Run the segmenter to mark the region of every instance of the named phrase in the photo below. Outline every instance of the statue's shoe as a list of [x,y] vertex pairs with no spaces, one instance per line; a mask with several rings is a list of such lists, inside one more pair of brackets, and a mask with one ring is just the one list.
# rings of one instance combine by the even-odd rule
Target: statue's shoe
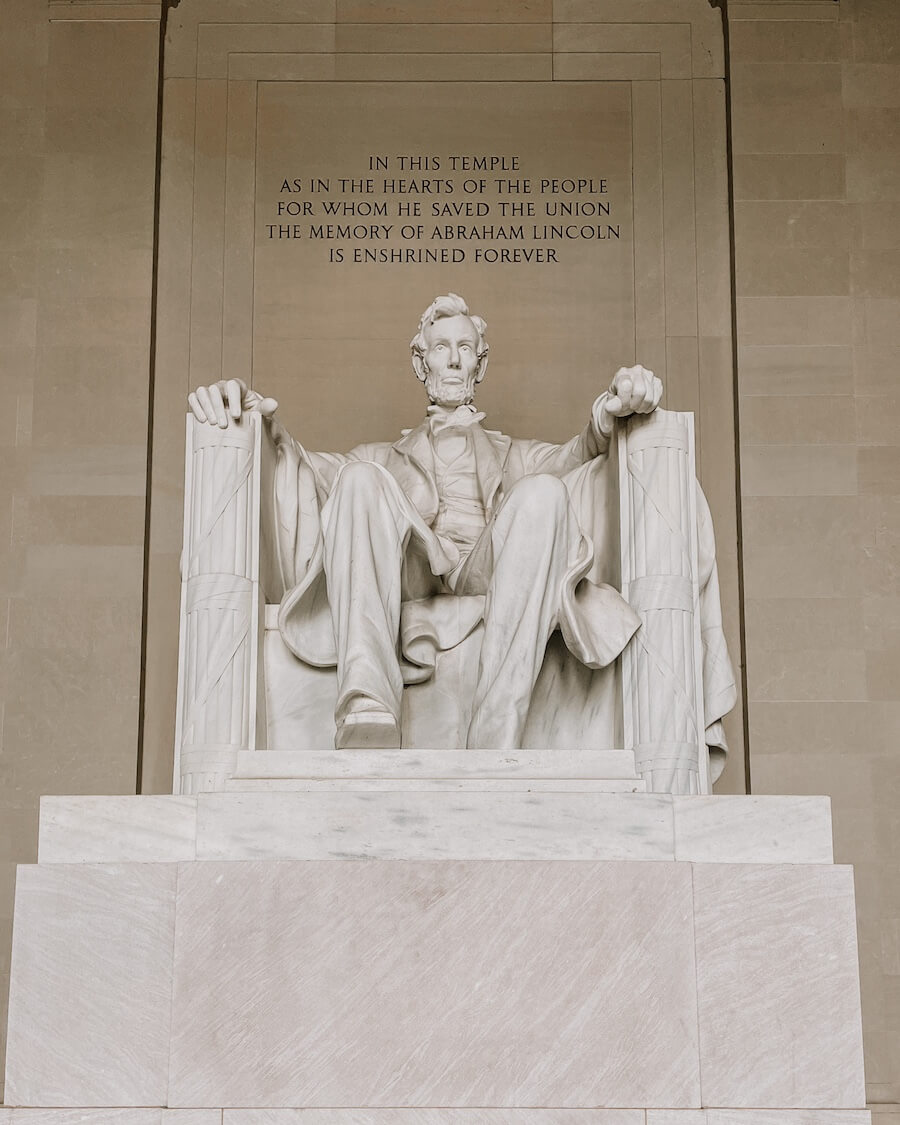
[[370,710],[350,713],[341,720],[336,729],[335,742],[335,750],[354,749],[399,749],[401,744],[399,724],[392,714],[385,711]]

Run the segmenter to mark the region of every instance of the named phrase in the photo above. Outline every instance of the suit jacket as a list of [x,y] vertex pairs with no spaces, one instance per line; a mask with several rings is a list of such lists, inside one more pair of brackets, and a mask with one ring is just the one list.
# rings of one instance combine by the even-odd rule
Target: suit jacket
[[[606,509],[606,442],[590,425],[564,445],[516,439],[473,423],[469,429],[475,443],[476,469],[488,521],[509,488],[526,475],[547,472],[565,481],[582,531],[582,549],[573,561],[560,594],[560,629],[570,651],[587,667],[603,668],[614,660],[640,625],[639,618],[606,579],[616,570],[607,545],[607,533],[615,521]],[[279,454],[275,484],[280,562],[286,592],[279,611],[279,627],[288,648],[310,665],[328,667],[336,664],[336,649],[324,575],[320,512],[342,465],[359,459],[381,464],[396,481],[426,526],[426,534],[438,511],[439,497],[428,419],[392,443],[366,443],[345,454],[308,452],[276,425],[273,430]],[[404,678],[407,683],[420,681],[432,673],[434,652],[451,648],[469,633],[482,617],[483,598],[443,595],[405,606],[401,627]]]
[[[476,422],[466,429],[474,438],[477,475],[488,520],[505,492],[522,477],[536,473],[548,473],[560,478],[606,450],[608,443],[597,438],[589,424],[579,435],[562,445],[512,438],[498,431],[485,429]],[[436,515],[439,503],[433,450],[428,419],[392,443],[367,443],[356,447],[347,454],[325,454],[306,451],[294,442],[300,457],[306,460],[315,475],[317,490],[322,501],[328,496],[339,468],[348,461],[359,460],[371,461],[383,465],[396,480],[426,523],[430,526]]]

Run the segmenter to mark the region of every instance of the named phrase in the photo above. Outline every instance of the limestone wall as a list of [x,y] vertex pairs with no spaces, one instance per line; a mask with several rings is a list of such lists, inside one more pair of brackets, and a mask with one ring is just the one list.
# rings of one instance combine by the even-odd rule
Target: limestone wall
[[833,799],[836,860],[855,863],[869,1101],[895,1106],[900,1099],[900,827],[900,568],[900,403],[897,366],[900,355],[900,8],[894,0],[733,3],[729,5],[735,213],[739,413],[751,788],[756,793],[829,793]]
[[5,1032],[6,981],[15,865],[36,856],[38,799],[43,793],[135,792],[139,705],[157,86],[158,2],[115,5],[9,0],[0,13],[0,523],[0,641],[4,676],[0,699],[0,965],[0,1036]]

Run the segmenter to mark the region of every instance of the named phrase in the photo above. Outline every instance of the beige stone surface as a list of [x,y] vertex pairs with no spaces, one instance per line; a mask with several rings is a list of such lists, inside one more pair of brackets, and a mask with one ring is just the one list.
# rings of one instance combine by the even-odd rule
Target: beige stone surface
[[[857,899],[868,1093],[889,1118],[900,1100],[898,1017],[893,919],[900,916],[893,887],[898,858],[895,803],[898,696],[896,492],[900,469],[895,411],[898,334],[897,208],[900,197],[898,90],[900,11],[891,0],[843,0],[842,4],[740,2],[729,4],[731,56],[739,78],[734,87],[736,219],[736,279],[738,298],[738,379],[742,461],[744,576],[752,788],[756,793],[829,792],[833,800],[836,858],[856,865],[859,890]],[[813,139],[825,146],[819,155],[810,151]],[[807,99],[818,89],[819,105]]]
[[[35,859],[37,798],[46,791],[134,792],[138,708],[153,226],[158,5],[51,5],[13,2],[4,6],[0,54],[0,316],[3,328],[0,368],[4,401],[0,574],[4,684],[0,701],[0,823],[2,952],[0,994],[4,1003],[14,864]],[[0,1039],[7,1022],[0,1009]]]
[[844,199],[845,181],[845,158],[839,154],[762,155],[754,152],[746,154],[737,146],[733,162],[734,196],[736,201],[751,199],[791,200],[800,199]]
[[[407,23],[446,23],[447,9],[441,0],[336,0],[335,17],[339,23],[386,22]],[[454,16],[461,22],[503,23],[508,22],[550,22],[553,10],[551,0],[461,0],[454,8]]]
[[335,27],[335,49],[339,52],[367,53],[432,51],[439,36],[442,51],[457,53],[510,51],[514,53],[525,52],[551,52],[555,47],[552,26],[547,23],[467,23],[459,21],[439,24],[417,22],[408,24],[338,23]]

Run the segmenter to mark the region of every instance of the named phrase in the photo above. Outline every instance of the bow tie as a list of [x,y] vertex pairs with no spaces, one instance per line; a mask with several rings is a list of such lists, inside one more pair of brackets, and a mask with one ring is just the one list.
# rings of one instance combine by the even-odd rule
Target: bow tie
[[448,427],[467,427],[479,422],[486,417],[485,412],[478,412],[472,404],[466,404],[451,410],[438,405],[429,406],[427,412],[429,425],[433,434]]

